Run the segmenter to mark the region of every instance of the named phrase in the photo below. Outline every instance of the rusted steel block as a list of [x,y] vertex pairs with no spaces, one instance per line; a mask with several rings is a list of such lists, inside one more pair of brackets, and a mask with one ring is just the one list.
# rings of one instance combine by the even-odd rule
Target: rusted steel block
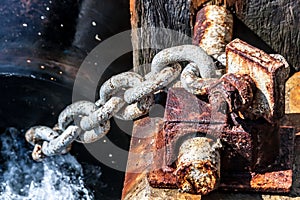
[[[279,130],[280,142],[279,150],[280,150],[276,160],[264,170],[260,172],[248,170],[243,171],[245,172],[233,171],[221,170],[221,174],[222,180],[219,188],[223,190],[255,191],[277,193],[286,193],[291,192],[291,190],[293,179],[293,173],[294,149],[294,127],[281,126]],[[221,169],[223,169],[222,166],[222,161],[221,164]],[[236,164],[239,161],[235,160]]]
[[[164,131],[165,137],[157,139],[157,141],[161,146],[165,146],[166,150],[165,162],[167,166],[171,166],[174,161],[177,159],[178,150],[175,146],[180,146],[183,141],[188,138],[193,137],[198,134],[202,135],[210,130],[210,126],[214,126],[213,130],[220,129],[221,131],[227,122],[227,116],[222,113],[215,113],[215,115],[221,115],[224,117],[213,118],[211,115],[211,107],[208,103],[203,100],[199,99],[182,88],[169,88],[164,118],[165,122],[164,127]],[[221,133],[214,131],[211,135],[217,139]]]
[[175,88],[177,89],[170,88],[168,92],[168,99],[166,103],[165,115],[164,120],[168,122],[172,122],[185,121],[189,120],[191,122],[195,122],[199,123],[206,124],[210,123],[211,116],[210,115],[210,107],[206,102],[202,100],[197,98],[196,96],[192,95],[183,88]]
[[[196,135],[204,135],[208,134],[210,137],[221,138],[229,144],[230,144],[231,148],[250,163],[252,168],[262,168],[270,162],[273,162],[278,153],[278,137],[275,137],[279,126],[270,124],[266,122],[242,122],[239,126],[235,126],[227,120],[229,120],[227,114],[222,112],[212,112],[214,105],[209,104],[205,101],[200,99],[181,88],[173,88],[169,89],[165,112],[164,133],[166,138],[158,138],[156,142],[160,143],[161,149],[165,144],[166,148],[165,164],[170,167],[175,160],[176,160],[178,152],[178,148],[184,140],[185,140]],[[265,151],[257,151],[257,148],[252,148],[255,146]],[[268,150],[272,148],[272,152]]]
[[254,47],[239,39],[235,39],[226,46],[226,52],[227,58],[226,65],[228,73],[236,73],[247,74],[251,76],[255,83],[258,89],[255,95],[253,104],[244,113],[245,117],[252,119],[256,119],[260,117],[263,117],[271,123],[272,123],[284,116],[284,102],[285,92],[284,85],[289,73],[289,67],[279,60],[266,53],[261,50]]
[[297,72],[297,73],[287,80],[286,84],[285,97],[285,109],[286,113],[300,113],[300,72]]
[[[164,128],[156,138],[155,148],[163,149],[165,145],[165,151],[160,151],[159,155],[153,159],[154,162],[161,163],[161,169],[154,170],[148,174],[148,179],[151,186],[163,188],[173,188],[178,186],[177,177],[174,176],[178,162],[179,148],[183,142],[193,137],[202,136],[221,139],[223,147],[221,150],[221,176],[219,188],[225,190],[235,190],[273,192],[289,192],[291,187],[294,137],[294,127],[279,127],[279,123],[271,124],[264,120],[254,121],[244,120],[235,116],[229,116],[225,121],[214,121],[210,124],[211,111],[211,107],[205,98],[201,100],[179,88],[171,88],[169,90],[165,113]],[[233,117],[237,117],[238,125],[232,124]],[[201,112],[196,111],[199,105],[203,106]]]

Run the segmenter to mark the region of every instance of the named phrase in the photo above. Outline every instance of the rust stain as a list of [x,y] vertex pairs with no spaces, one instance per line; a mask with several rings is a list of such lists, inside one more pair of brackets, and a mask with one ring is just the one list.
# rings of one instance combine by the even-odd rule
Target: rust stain
[[226,7],[214,5],[207,5],[198,12],[196,17],[194,29],[193,42],[194,45],[198,45],[206,51],[208,55],[212,55],[219,54],[225,51],[225,47],[227,43],[231,41],[232,37],[233,27],[233,18],[230,12],[226,8]]
[[285,171],[266,172],[268,173],[260,174],[255,174],[252,178],[250,183],[251,187],[255,190],[266,191],[266,192],[272,190],[274,193],[274,191],[285,192],[289,192],[292,185],[292,179],[290,178],[292,175],[292,170],[283,170]]
[[[222,140],[223,147],[221,151],[221,179],[219,188],[222,190],[230,190],[276,192],[289,192],[291,185],[292,175],[284,171],[292,169],[294,132],[294,128],[289,126],[283,126],[279,127],[279,123],[271,124],[266,121],[242,121],[239,118],[239,124],[235,125],[222,122],[209,124],[209,118],[211,110],[209,106],[205,108],[205,102],[199,99],[195,99],[196,105],[203,104],[204,111],[207,111],[207,119],[200,116],[204,113],[199,112],[196,116],[189,115],[189,111],[186,106],[190,107],[192,113],[196,106],[191,106],[192,99],[195,98],[192,94],[186,94],[179,88],[170,88],[166,105],[164,126],[163,130],[156,138],[156,148],[162,149],[165,145],[165,152],[160,152],[154,162],[161,163],[161,169],[155,170],[148,173],[148,179],[151,186],[161,188],[173,188],[178,187],[178,176],[175,180],[174,176],[178,163],[179,147],[190,138],[197,136],[209,135]],[[278,171],[283,171],[288,180],[285,185],[275,189],[270,186],[277,181],[268,179],[281,176]],[[182,173],[183,177],[189,172],[186,171]],[[263,186],[258,186],[260,179]],[[269,176],[270,173],[275,176]],[[270,184],[264,184],[269,182],[270,180]],[[235,83],[233,78],[232,82]]]
[[[147,117],[139,120],[136,120],[134,124],[132,136],[129,153],[127,164],[125,179],[124,183],[123,192],[122,190],[123,197],[130,192],[130,191],[145,175],[152,167],[153,161],[148,160],[152,158],[146,155],[154,154],[153,149],[155,144],[153,141],[155,140],[156,134],[155,132],[159,130],[162,126],[162,120],[156,119],[151,119]],[[148,131],[145,130],[148,129]]]

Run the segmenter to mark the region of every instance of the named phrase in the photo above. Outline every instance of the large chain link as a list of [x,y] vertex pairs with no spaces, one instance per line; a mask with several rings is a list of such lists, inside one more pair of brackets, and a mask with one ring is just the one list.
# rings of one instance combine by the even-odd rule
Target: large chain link
[[215,72],[216,68],[212,58],[200,47],[193,45],[181,45],[183,46],[172,47],[161,51],[155,56],[151,65],[151,72],[144,77],[144,78],[138,74],[133,72],[125,72],[112,77],[103,84],[99,92],[99,100],[95,103],[87,101],[78,101],[68,106],[60,113],[57,126],[53,128],[42,126],[36,126],[29,129],[26,133],[26,140],[35,146],[32,155],[34,160],[40,161],[46,156],[50,156],[65,153],[69,151],[73,142],[76,141],[84,143],[89,143],[97,141],[109,132],[110,128],[110,117],[115,117],[124,120],[132,120],[147,114],[153,102],[154,93],[168,86],[176,80],[180,75],[182,68],[178,62],[185,61],[191,62],[181,75],[181,81],[186,89],[195,94],[199,94],[199,91],[205,91],[206,86],[211,83],[201,79],[201,77],[210,78],[217,76]]

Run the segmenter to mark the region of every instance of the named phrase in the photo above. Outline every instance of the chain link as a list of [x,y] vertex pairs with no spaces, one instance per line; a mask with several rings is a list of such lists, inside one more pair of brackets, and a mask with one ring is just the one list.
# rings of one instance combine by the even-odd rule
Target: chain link
[[203,95],[207,94],[209,86],[218,80],[217,78],[212,78],[202,79],[200,75],[199,67],[197,67],[195,63],[189,63],[184,69],[181,74],[181,82],[183,87],[189,92],[196,95]]
[[66,107],[60,114],[58,120],[58,126],[51,128],[43,126],[36,126],[29,129],[26,133],[26,140],[35,146],[32,155],[34,160],[41,161],[44,157],[49,156],[66,153],[70,150],[72,142],[76,141],[84,143],[90,143],[98,140],[109,132],[110,126],[110,118],[113,116],[123,120],[132,120],[147,114],[154,100],[154,93],[168,86],[176,80],[180,75],[182,68],[178,62],[186,61],[190,62],[181,75],[181,81],[186,89],[195,94],[202,94],[214,79],[204,80],[200,77],[209,78],[216,78],[216,67],[211,57],[206,54],[204,50],[197,46],[193,45],[184,45],[165,49],[158,53],[154,58],[151,64],[151,72],[144,77],[134,72],[126,72],[113,76],[102,85],[99,92],[99,100],[94,103],[87,101],[78,101]]

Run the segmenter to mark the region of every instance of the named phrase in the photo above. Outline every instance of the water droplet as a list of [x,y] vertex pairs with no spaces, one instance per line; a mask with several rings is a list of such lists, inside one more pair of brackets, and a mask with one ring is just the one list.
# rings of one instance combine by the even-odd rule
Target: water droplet
[[62,27],[64,27],[64,25],[62,24],[59,25]]
[[95,36],[95,38],[96,40],[101,41],[101,39],[97,33]]
[[49,11],[51,9],[48,7],[46,7],[46,10]]
[[23,27],[27,27],[28,25],[25,23],[22,24]]
[[53,81],[55,79],[52,77],[49,79]]
[[41,65],[40,67],[41,69],[45,69],[45,66]]
[[26,62],[28,63],[31,63],[31,60],[29,59],[28,58]]
[[112,157],[112,154],[109,154],[109,157]]
[[38,32],[38,35],[41,36],[41,32]]
[[104,138],[103,142],[106,143],[106,140]]
[[60,70],[59,74],[63,74],[62,70],[61,72]]
[[92,26],[96,26],[98,24],[94,21],[92,21]]
[[46,17],[42,15],[42,16],[40,17],[43,21]]

